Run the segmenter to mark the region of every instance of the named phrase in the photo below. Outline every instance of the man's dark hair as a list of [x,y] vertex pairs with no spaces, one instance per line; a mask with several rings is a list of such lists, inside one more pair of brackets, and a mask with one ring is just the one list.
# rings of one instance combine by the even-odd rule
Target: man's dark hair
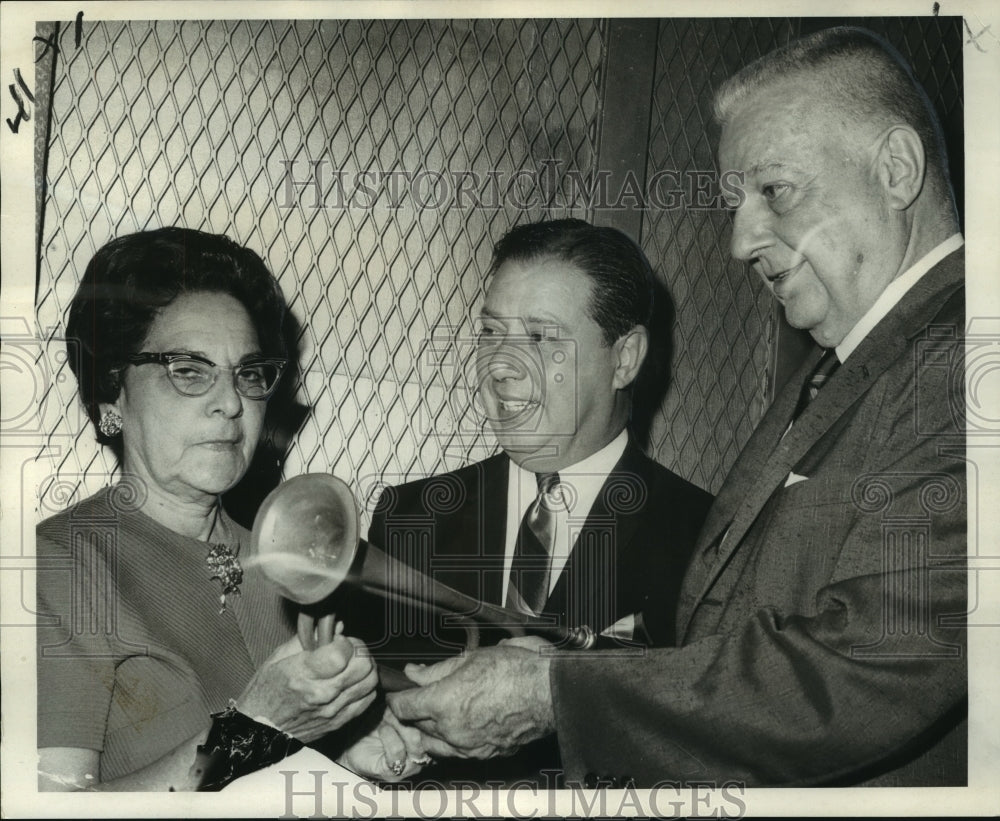
[[648,328],[653,306],[653,278],[649,263],[638,245],[622,232],[611,227],[598,227],[578,219],[559,219],[516,226],[496,243],[489,272],[493,274],[507,261],[526,262],[554,259],[563,261],[572,265],[592,281],[592,290],[589,309],[590,316],[602,330],[605,344],[610,345],[637,325]]
[[831,101],[837,110],[855,122],[869,124],[880,130],[896,124],[907,124],[917,133],[924,147],[928,179],[939,195],[953,200],[944,136],[932,104],[907,63],[891,45],[870,30],[853,27],[835,27],[798,39],[759,58],[725,81],[716,92],[714,104],[716,120],[723,126],[757,91],[798,79],[816,78],[822,81],[814,86],[825,100]]
[[[157,313],[183,293],[211,292],[229,294],[245,306],[264,355],[286,357],[287,347],[284,329],[289,313],[278,283],[258,254],[225,237],[178,226],[120,236],[101,247],[90,261],[68,311],[66,331],[70,365],[78,382],[79,396],[96,428],[100,417],[99,403],[116,401],[121,390],[120,373],[132,355],[138,352]],[[120,438],[108,439],[98,430],[98,441],[116,448],[120,446]]]

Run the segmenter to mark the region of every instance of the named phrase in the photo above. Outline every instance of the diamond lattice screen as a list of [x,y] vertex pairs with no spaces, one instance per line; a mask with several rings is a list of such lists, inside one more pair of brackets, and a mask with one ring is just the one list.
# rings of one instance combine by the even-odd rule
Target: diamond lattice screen
[[[65,312],[86,263],[97,248],[115,235],[174,223],[230,235],[261,254],[276,274],[302,328],[299,400],[311,410],[291,442],[277,441],[285,475],[332,470],[368,502],[378,485],[454,468],[496,448],[470,404],[464,365],[470,316],[478,310],[492,243],[513,224],[546,216],[592,216],[534,185],[553,166],[591,180],[599,156],[608,23],[597,20],[367,21],[84,22],[79,48],[71,25],[62,27],[53,87],[37,317],[46,343],[40,364],[47,385],[40,405],[41,429],[49,433],[39,463],[42,517],[104,486],[115,469],[110,455],[101,451],[78,404],[61,337]],[[777,321],[768,296],[747,268],[728,259],[729,219],[720,209],[675,208],[645,211],[640,241],[674,300],[672,383],[653,419],[649,449],[662,463],[714,492],[764,410]],[[659,20],[646,172],[715,169],[710,90],[730,72],[789,38],[836,21],[807,19]],[[909,58],[945,120],[954,177],[962,180],[961,29],[954,18],[864,18]]]
[[[728,251],[729,217],[723,209],[682,207],[647,211],[641,241],[654,267],[666,283],[675,304],[674,350],[671,387],[649,433],[654,453],[669,449],[674,455],[673,469],[710,491],[717,491],[726,473],[763,413],[767,370],[773,323],[770,298],[759,279],[749,276],[745,265],[732,260]],[[715,172],[716,167],[711,130],[711,91],[731,72],[789,39],[790,25],[788,20],[665,20],[660,20],[646,179],[663,170]]]
[[[448,469],[493,451],[494,444],[470,409],[461,360],[470,311],[477,310],[492,243],[517,221],[587,214],[549,207],[529,190],[504,196],[511,181],[530,190],[530,175],[551,158],[588,176],[594,163],[605,35],[601,21],[471,21],[173,22],[87,22],[80,47],[74,47],[72,27],[63,27],[54,86],[38,321],[49,342],[45,360],[52,378],[42,404],[43,429],[52,431],[44,457],[53,483],[43,483],[43,517],[106,484],[114,469],[110,455],[101,452],[78,404],[60,339],[64,316],[80,275],[93,252],[114,235],[173,223],[229,235],[261,253],[277,277],[303,329],[300,400],[312,410],[291,445],[284,474],[332,470],[366,500],[376,483]],[[390,175],[380,186],[364,173]],[[469,195],[457,200],[458,176]]]

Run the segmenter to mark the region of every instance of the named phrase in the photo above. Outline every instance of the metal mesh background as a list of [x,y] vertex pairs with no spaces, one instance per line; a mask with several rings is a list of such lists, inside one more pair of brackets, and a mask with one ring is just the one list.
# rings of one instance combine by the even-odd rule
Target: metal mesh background
[[[714,493],[763,413],[773,317],[771,299],[761,281],[728,254],[729,216],[718,208],[701,210],[682,208],[649,210],[645,216],[642,241],[652,264],[667,285],[675,304],[673,382],[649,434],[654,452],[671,449],[675,471]],[[739,67],[789,40],[792,28],[789,20],[660,20],[646,179],[663,170],[716,170],[711,107],[713,89]]]
[[37,316],[50,344],[45,355],[52,378],[42,405],[42,429],[58,432],[49,442],[71,440],[51,451],[58,498],[42,499],[41,514],[46,516],[72,499],[67,487],[77,482],[79,499],[107,483],[115,465],[98,447],[75,398],[75,384],[64,361],[60,327],[80,276],[93,251],[115,235],[172,223],[231,235],[260,253],[278,278],[297,318],[303,323],[301,400],[313,410],[294,440],[284,472],[333,471],[367,499],[375,479],[446,470],[493,451],[476,420],[469,417],[467,392],[453,358],[432,356],[476,310],[493,241],[519,220],[584,214],[534,204],[522,209],[501,201],[499,208],[435,208],[432,194],[392,206],[389,190],[358,208],[339,207],[336,195],[324,196],[316,209],[316,188],[287,186],[286,171],[307,182],[319,160],[324,193],[332,188],[334,168],[343,171],[347,194],[357,172],[438,170],[496,172],[502,180],[553,157],[589,176],[594,161],[604,24],[586,20],[375,21],[303,22],[98,22],[85,24],[82,46],[73,48],[71,26],[63,29],[54,90],[48,173],[49,187]]
[[[64,314],[89,256],[112,236],[173,223],[228,234],[259,252],[275,272],[303,329],[300,400],[313,409],[291,445],[283,472],[330,471],[350,482],[361,499],[368,501],[379,484],[450,469],[495,450],[494,442],[471,410],[461,362],[470,315],[478,310],[492,242],[513,224],[546,216],[592,216],[543,198],[521,207],[508,196],[493,207],[454,207],[454,197],[430,208],[405,195],[396,207],[384,186],[361,207],[338,207],[333,172],[343,172],[348,194],[359,172],[464,172],[510,181],[517,171],[535,172],[552,159],[587,181],[597,168],[607,55],[606,20],[88,22],[76,49],[71,25],[62,29],[54,81],[37,317],[45,342],[40,364],[48,382],[40,407],[40,430],[50,432],[42,456],[41,517],[105,485],[115,466],[99,448],[77,402],[61,336]],[[714,492],[764,410],[777,317],[763,287],[728,255],[728,219],[720,210],[647,210],[640,241],[675,301],[673,382],[651,425],[650,450],[661,462]],[[733,69],[790,38],[836,21],[814,19],[660,20],[646,176],[664,169],[714,170],[709,91]],[[887,36],[912,63],[945,120],[955,180],[962,181],[961,31],[953,17],[859,19]],[[317,206],[316,167],[324,184]]]

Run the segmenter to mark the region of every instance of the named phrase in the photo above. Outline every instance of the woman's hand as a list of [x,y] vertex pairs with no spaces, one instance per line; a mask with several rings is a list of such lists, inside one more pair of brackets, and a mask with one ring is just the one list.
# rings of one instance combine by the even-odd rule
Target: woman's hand
[[298,638],[291,639],[276,650],[255,674],[237,702],[237,708],[246,715],[273,726],[307,743],[339,728],[361,714],[376,699],[377,669],[362,641],[344,636],[338,629],[332,640],[309,651],[303,650]]
[[401,725],[390,710],[386,709],[381,722],[372,732],[357,741],[337,759],[337,763],[357,774],[370,779],[389,782],[401,781],[414,775],[432,760],[423,748],[419,730]]

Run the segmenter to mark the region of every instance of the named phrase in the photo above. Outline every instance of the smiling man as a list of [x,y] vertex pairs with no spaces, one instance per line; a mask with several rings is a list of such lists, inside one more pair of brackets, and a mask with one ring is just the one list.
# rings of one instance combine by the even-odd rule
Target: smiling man
[[409,673],[426,686],[389,697],[396,715],[420,729],[430,752],[487,757],[556,731],[568,780],[612,785],[690,782],[781,786],[836,785],[929,786],[966,784],[966,509],[964,443],[964,259],[940,134],[928,102],[899,56],[869,31],[845,28],[823,31],[769,54],[727,81],[715,98],[721,128],[720,168],[745,173],[745,198],[735,215],[731,250],[762,276],[794,326],[808,329],[819,347],[778,395],[738,459],[711,508],[683,584],[677,618],[678,647],[649,650],[642,658],[547,653],[506,645]]
[[[712,497],[646,456],[628,434],[632,386],[646,358],[653,294],[652,275],[642,251],[622,232],[568,219],[516,226],[496,244],[477,332],[476,371],[480,404],[503,452],[460,470],[387,489],[377,505],[368,539],[422,572],[481,601],[546,616],[569,627],[590,626],[602,644],[673,644],[678,590],[695,539]],[[392,603],[363,597],[339,608],[350,629],[360,630],[383,662],[425,661],[456,654],[466,637],[441,621]],[[508,764],[498,762],[480,777],[525,776],[559,762],[545,751]]]
[[[623,436],[631,405],[629,389],[645,357],[647,346],[646,312],[650,303],[649,286],[637,276],[642,270],[637,267],[631,280],[598,266],[596,276],[583,272],[588,262],[583,251],[567,247],[564,255],[521,256],[516,253],[517,242],[529,243],[533,234],[556,245],[558,233],[576,231],[578,246],[591,231],[595,240],[612,231],[564,221],[517,229],[500,243],[493,276],[479,320],[477,360],[479,393],[490,425],[501,447],[515,463],[537,474],[563,470],[591,456]],[[605,316],[606,329],[598,323],[595,314]]]
[[[495,245],[484,304],[477,322],[476,372],[478,400],[503,452],[457,471],[386,489],[376,508],[368,538],[434,578],[482,601],[549,616],[570,627],[586,625],[599,634],[644,643],[672,643],[677,592],[694,541],[711,497],[646,456],[628,434],[632,386],[646,358],[653,289],[651,272],[642,251],[621,232],[570,219],[516,226]],[[437,621],[426,636],[435,643],[413,653],[453,655],[457,639]],[[429,535],[425,554],[405,557],[403,547]],[[379,646],[401,631],[383,621],[373,643]]]

